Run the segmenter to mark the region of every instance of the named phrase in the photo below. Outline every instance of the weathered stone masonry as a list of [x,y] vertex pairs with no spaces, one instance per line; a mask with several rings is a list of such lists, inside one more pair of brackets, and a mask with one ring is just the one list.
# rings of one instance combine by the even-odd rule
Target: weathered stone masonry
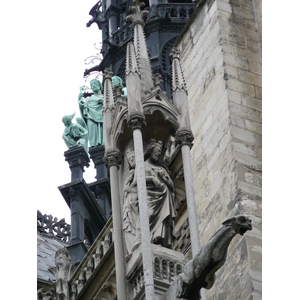
[[261,51],[261,0],[210,0],[199,6],[194,19],[176,42],[182,53],[181,58],[183,71],[187,82],[192,131],[195,137],[192,158],[199,228],[202,244],[207,240],[225,218],[236,213],[247,214],[253,221],[253,230],[240,240],[234,240],[230,246],[225,267],[219,271],[216,283],[212,289],[206,292],[207,299],[261,299],[261,174],[262,142],[261,135],[262,121],[261,96],[262,92]]

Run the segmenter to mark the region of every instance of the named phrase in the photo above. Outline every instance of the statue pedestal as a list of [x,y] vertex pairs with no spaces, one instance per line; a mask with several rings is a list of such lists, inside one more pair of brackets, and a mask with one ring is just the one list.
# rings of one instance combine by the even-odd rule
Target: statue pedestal
[[[154,290],[155,295],[156,299],[164,299],[165,294],[170,286],[181,272],[186,262],[184,255],[182,253],[163,247],[160,245],[151,244],[153,260]],[[130,299],[143,299],[145,293],[144,278],[143,269],[142,248],[142,244],[133,251],[132,255],[126,265],[126,277],[129,282],[131,286],[132,294]]]
[[96,177],[94,177],[98,180],[103,179],[108,177],[108,174],[107,169],[105,165],[104,157],[105,153],[105,146],[103,145],[99,145],[94,147],[89,148],[89,151],[90,157],[93,161],[96,171]]
[[71,172],[71,182],[78,180],[83,178],[84,167],[89,167],[89,163],[90,161],[88,156],[86,152],[82,146],[77,146],[75,147],[70,149],[64,152],[65,160],[68,161]]

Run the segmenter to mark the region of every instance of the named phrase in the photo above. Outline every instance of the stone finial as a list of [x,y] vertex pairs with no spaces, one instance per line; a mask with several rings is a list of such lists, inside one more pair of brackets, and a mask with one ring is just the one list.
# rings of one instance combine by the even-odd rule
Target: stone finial
[[[132,25],[134,29],[134,44],[136,60],[137,66],[140,73],[141,79],[141,95],[142,97],[150,92],[153,88],[152,72],[149,55],[147,50],[147,46],[145,37],[144,28],[145,22],[141,19],[149,13],[146,10],[142,11],[141,9],[144,5],[144,3],[137,0],[133,0],[134,5],[129,8],[133,11],[133,14],[129,15],[126,20],[129,21],[133,21]],[[127,88],[130,87],[126,83]]]
[[175,48],[173,48],[170,54],[170,55],[172,62],[172,91],[174,92],[178,90],[187,92],[187,89],[185,80],[181,66],[180,61],[180,53],[179,49]]
[[144,23],[143,18],[147,16],[149,12],[148,10],[143,10],[142,12],[142,9],[145,5],[145,3],[138,0],[133,0],[133,5],[129,7],[129,10],[133,12],[132,14],[131,14],[126,17],[126,21],[128,22],[132,21],[132,27],[133,27],[138,24],[139,24],[144,27],[145,25],[145,21]]

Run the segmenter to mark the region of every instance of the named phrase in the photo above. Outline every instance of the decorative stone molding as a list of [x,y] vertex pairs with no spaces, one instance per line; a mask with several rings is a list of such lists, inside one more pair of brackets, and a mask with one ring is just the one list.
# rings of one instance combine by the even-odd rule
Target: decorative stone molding
[[113,166],[117,166],[119,169],[119,167],[122,162],[121,154],[119,150],[107,150],[104,158],[105,160],[105,164],[108,169]]
[[184,146],[182,145],[187,145],[191,148],[193,145],[192,141],[193,143],[194,138],[193,134],[190,129],[184,128],[178,129],[175,135],[175,143],[177,147],[177,145]]
[[37,214],[37,228],[40,233],[46,234],[54,237],[65,242],[68,242],[70,237],[70,225],[65,222],[65,219],[61,219],[60,221],[55,217],[54,219],[52,215],[45,215],[47,214],[42,215],[42,214],[38,209]]

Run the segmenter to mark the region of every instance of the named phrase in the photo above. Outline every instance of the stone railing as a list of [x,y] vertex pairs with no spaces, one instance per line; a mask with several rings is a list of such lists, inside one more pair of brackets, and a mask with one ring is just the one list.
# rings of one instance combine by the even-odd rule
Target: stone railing
[[194,11],[196,6],[195,3],[187,3],[183,4],[177,3],[173,3],[175,4],[163,4],[153,5],[150,10],[148,15],[147,20],[150,20],[152,18],[175,19],[188,19]]
[[99,264],[101,260],[105,257],[105,255],[113,244],[113,239],[112,216],[106,224],[90,248],[74,273],[70,281],[71,300],[75,300]]
[[113,43],[117,45],[121,45],[129,40],[133,35],[133,31],[130,23],[128,23],[124,26],[123,26],[119,29],[113,33]]
[[[166,290],[182,271],[183,267],[185,263],[185,258],[183,254],[157,245],[152,245],[153,257],[153,275],[155,283],[157,287],[162,290]],[[143,272],[142,263],[139,263],[137,268],[135,267],[133,272],[128,277],[133,293],[133,299],[140,299],[145,290],[144,281],[144,276]],[[132,264],[136,266],[138,264]]]
[[[160,4],[152,6],[148,15],[147,20],[148,22],[152,19],[171,19],[177,20],[182,19],[187,20],[194,11],[196,6],[194,3],[184,4],[175,4]],[[133,34],[131,23],[124,23],[120,28],[112,34],[112,40],[114,45],[120,46],[125,43],[126,43],[132,38]],[[105,48],[104,42],[102,51],[104,55],[108,50],[106,46]]]

